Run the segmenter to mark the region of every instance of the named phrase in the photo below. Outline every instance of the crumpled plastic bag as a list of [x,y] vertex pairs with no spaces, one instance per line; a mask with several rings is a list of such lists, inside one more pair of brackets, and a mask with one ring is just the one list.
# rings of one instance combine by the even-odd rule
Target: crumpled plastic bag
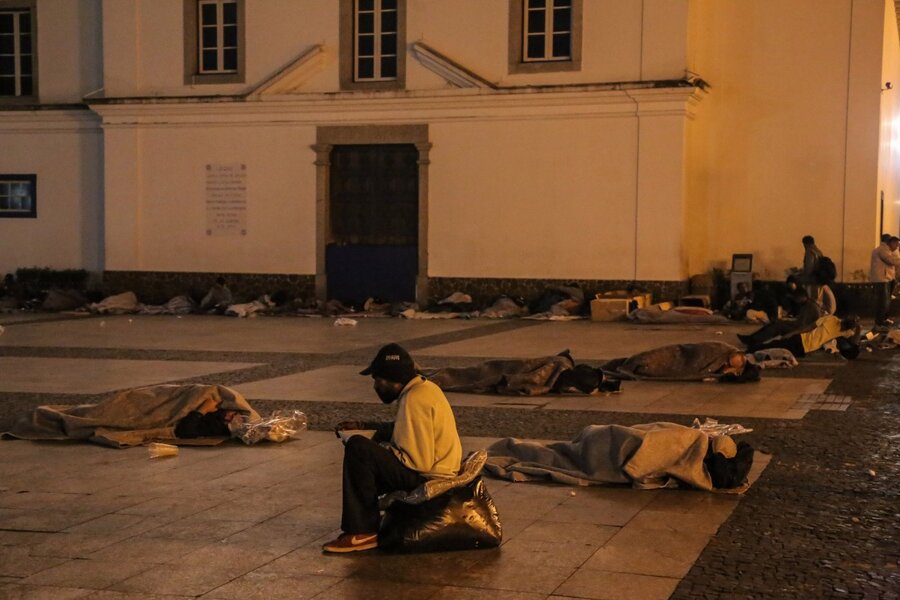
[[467,485],[478,477],[487,461],[488,454],[486,449],[479,449],[469,454],[462,462],[460,470],[456,476],[445,478],[435,478],[429,479],[416,488],[408,492],[400,490],[383,495],[379,499],[379,508],[384,511],[393,503],[397,501],[404,502],[408,504],[420,504],[436,497],[454,488]]
[[490,548],[499,546],[502,541],[502,527],[498,512],[482,478],[480,476],[465,485],[453,488],[427,501],[417,504],[408,504],[404,502],[394,502],[387,509],[379,531],[379,547],[396,552],[428,552]]
[[179,451],[178,446],[162,443],[157,443],[156,442],[148,444],[149,458],[155,458],[177,456]]
[[275,442],[283,442],[289,439],[298,437],[308,426],[308,421],[305,413],[296,410],[292,411],[276,411],[268,416],[256,421],[235,423],[230,426],[232,437],[239,439],[247,445],[252,445],[263,440]]
[[724,435],[730,436],[752,432],[753,429],[746,428],[739,424],[720,424],[716,419],[708,418],[702,423],[695,417],[691,427],[702,431],[712,438]]

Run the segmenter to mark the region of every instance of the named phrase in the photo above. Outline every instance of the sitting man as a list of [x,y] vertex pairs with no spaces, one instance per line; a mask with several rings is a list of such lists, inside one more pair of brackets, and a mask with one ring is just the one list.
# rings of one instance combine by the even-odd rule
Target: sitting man
[[214,284],[200,303],[200,310],[223,313],[227,307],[233,303],[233,298],[232,293],[228,287],[224,278],[220,276],[216,279]]
[[380,349],[370,365],[360,373],[373,376],[375,392],[386,405],[399,400],[394,422],[378,424],[343,422],[336,427],[336,432],[357,429],[377,429],[373,439],[354,434],[346,443],[343,465],[343,481],[342,534],[334,540],[323,545],[323,552],[342,553],[372,549],[378,546],[379,511],[378,496],[397,490],[411,491],[430,478],[445,478],[455,476],[460,468],[462,451],[454,416],[448,401],[438,386],[417,374],[414,361],[404,349],[396,344],[389,344]]
[[823,316],[834,315],[837,311],[837,301],[833,291],[829,285],[824,283],[819,286],[818,295],[816,299],[816,303]]
[[859,353],[860,327],[858,317],[850,315],[842,319],[832,315],[819,318],[812,327],[807,327],[795,333],[763,343],[755,340],[744,340],[750,352],[772,348],[785,348],[792,352],[796,357],[800,358],[819,349],[832,340],[839,339],[838,345],[841,355],[849,359],[855,359]]
[[722,309],[722,313],[731,320],[745,320],[747,313],[754,301],[754,292],[747,283],[742,282],[737,284],[737,293],[732,299],[728,301]]

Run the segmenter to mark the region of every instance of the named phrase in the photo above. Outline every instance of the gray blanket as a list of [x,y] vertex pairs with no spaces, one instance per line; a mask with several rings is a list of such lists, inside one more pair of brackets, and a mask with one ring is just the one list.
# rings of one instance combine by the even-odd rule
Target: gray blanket
[[635,310],[628,314],[627,318],[632,321],[639,324],[661,324],[665,323],[678,324],[726,324],[730,322],[728,318],[722,315],[712,314],[694,314],[672,310],[665,311],[653,308]]
[[601,369],[615,377],[638,380],[645,379],[687,381],[698,381],[710,378],[717,378],[721,376],[720,370],[727,362],[732,353],[742,351],[736,347],[722,342],[702,342],[694,343],[669,345],[643,352],[624,359],[616,359],[603,365]]
[[189,413],[199,407],[209,398],[213,398],[221,409],[238,411],[253,419],[259,419],[258,415],[240,393],[224,386],[195,384],[191,385],[158,385],[122,391],[97,404],[71,405],[47,405],[36,408],[32,414],[19,420],[9,432],[4,432],[1,436],[35,440],[85,440],[104,445],[120,448],[138,445],[155,440],[175,440],[174,429],[176,424]]
[[570,370],[574,367],[574,361],[566,352],[559,355],[532,359],[490,360],[473,367],[432,369],[423,371],[423,375],[445,391],[453,392],[490,393],[509,395],[540,395],[549,393],[562,372]]
[[704,490],[713,490],[712,481],[704,462],[709,444],[709,437],[700,430],[671,423],[661,422],[631,426],[611,425],[589,425],[572,442],[537,443],[508,438],[497,441],[488,448],[488,458],[484,468],[489,474],[514,481],[549,481],[582,486],[607,483],[630,484],[635,488],[648,489],[677,486],[679,483]]

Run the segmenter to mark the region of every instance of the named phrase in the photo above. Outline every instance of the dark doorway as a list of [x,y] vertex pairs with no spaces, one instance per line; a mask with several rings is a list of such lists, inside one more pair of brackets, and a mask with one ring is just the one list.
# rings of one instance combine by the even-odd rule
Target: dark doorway
[[331,150],[330,185],[330,229],[326,246],[327,297],[360,307],[367,298],[374,297],[386,302],[415,300],[418,268],[418,150],[414,144],[382,144],[378,145],[338,145]]

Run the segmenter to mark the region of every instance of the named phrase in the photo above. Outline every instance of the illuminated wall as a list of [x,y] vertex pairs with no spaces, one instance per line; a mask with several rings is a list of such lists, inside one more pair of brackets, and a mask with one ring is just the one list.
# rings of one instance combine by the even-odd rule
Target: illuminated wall
[[37,176],[37,218],[0,219],[0,276],[21,267],[85,268],[96,272],[103,269],[103,149],[99,117],[85,108],[78,108],[82,97],[102,87],[101,25],[100,0],[40,0],[37,11],[37,69],[39,102],[45,105],[42,110],[29,110],[21,104],[4,107],[4,98],[0,98],[0,174],[32,174]]
[[[318,264],[315,145],[317,127],[337,125],[426,125],[429,134],[427,275],[434,277],[679,280],[729,263],[732,252],[753,252],[760,277],[778,279],[801,258],[800,236],[812,233],[848,282],[865,271],[881,225],[881,191],[885,194],[884,230],[896,234],[899,223],[897,88],[881,91],[886,80],[900,87],[900,49],[892,2],[872,0],[583,0],[582,68],[538,75],[510,72],[509,55],[510,2],[407,0],[406,89],[381,92],[342,92],[339,74],[339,2],[246,1],[246,67],[242,83],[188,85],[185,74],[184,0],[41,0],[39,11],[41,102],[88,102],[96,117],[0,110],[0,134],[22,152],[0,154],[0,171],[39,171],[40,207],[55,207],[30,223],[0,223],[0,231],[16,250],[0,258],[0,270],[33,264],[115,270],[315,273]],[[246,232],[238,236],[208,234],[206,164],[246,165]],[[464,87],[416,53],[422,43],[477,76]],[[685,79],[686,69],[711,85],[705,92],[689,86],[648,89],[640,82]],[[319,48],[314,61],[298,66],[294,60]],[[39,244],[48,231],[58,243]]]
[[[880,190],[884,189],[890,205],[897,192],[896,157],[887,131],[895,119],[895,93],[881,93],[882,83],[897,71],[898,33],[892,2],[798,0],[790,2],[767,0],[747,2],[699,0],[691,4],[691,68],[712,85],[691,125],[689,181],[688,254],[691,274],[729,265],[731,253],[752,252],[756,258],[754,269],[765,279],[782,279],[787,268],[802,263],[801,236],[813,234],[822,250],[836,261],[840,280],[852,281],[868,270],[869,253],[877,242]],[[886,231],[896,231],[896,212],[888,206]]]

